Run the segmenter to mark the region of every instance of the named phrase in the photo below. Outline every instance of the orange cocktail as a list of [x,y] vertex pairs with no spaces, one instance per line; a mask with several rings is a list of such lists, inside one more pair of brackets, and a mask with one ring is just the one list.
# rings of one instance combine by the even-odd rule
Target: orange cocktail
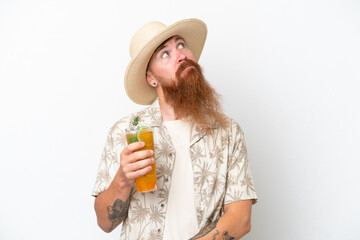
[[[154,143],[153,138],[153,132],[151,128],[145,127],[143,127],[138,130],[134,130],[126,129],[126,136],[127,142],[128,144],[139,141],[143,141],[146,145],[144,147],[138,150],[138,151],[150,149],[153,150],[154,153],[152,157],[155,159]],[[157,189],[156,182],[156,172],[155,163],[151,165],[152,169],[149,173],[143,176],[138,178],[135,180],[138,192],[144,192],[153,191]]]

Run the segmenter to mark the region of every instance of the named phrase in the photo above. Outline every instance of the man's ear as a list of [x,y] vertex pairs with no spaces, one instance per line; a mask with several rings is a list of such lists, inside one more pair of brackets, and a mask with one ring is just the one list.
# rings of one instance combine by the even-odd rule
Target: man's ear
[[151,87],[152,85],[153,78],[151,72],[148,70],[146,73],[146,78],[147,82]]

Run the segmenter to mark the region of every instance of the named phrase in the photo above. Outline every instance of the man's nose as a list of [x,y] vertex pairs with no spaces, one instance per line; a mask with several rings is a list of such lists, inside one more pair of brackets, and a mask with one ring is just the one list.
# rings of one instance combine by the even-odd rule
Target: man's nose
[[180,51],[177,51],[177,62],[180,63],[187,58],[186,54]]

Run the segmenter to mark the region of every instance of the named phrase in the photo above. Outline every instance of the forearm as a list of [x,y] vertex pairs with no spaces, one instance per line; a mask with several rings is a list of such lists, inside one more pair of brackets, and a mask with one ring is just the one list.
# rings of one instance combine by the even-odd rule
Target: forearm
[[95,210],[97,217],[97,221],[99,226],[102,230],[106,232],[110,232],[114,229],[126,218],[128,210],[129,204],[129,198],[131,190],[131,186],[124,184],[119,181],[115,180],[116,176],[113,181],[110,185],[108,189],[97,196],[95,200]]
[[199,239],[204,240],[224,240],[222,239],[231,240],[236,240],[241,238],[249,232],[251,228],[251,209],[252,201],[247,200],[231,204],[225,206],[225,213],[217,220],[212,223],[208,226],[203,229],[195,236],[191,240]]
[[232,220],[233,219],[225,214],[216,221],[211,224],[211,225],[204,229],[206,231],[202,231],[190,240],[200,239],[198,240],[213,240],[217,239],[221,240],[225,239],[228,240],[232,240],[239,239],[245,235],[249,232],[251,227],[250,223],[246,222],[244,222],[236,223]]

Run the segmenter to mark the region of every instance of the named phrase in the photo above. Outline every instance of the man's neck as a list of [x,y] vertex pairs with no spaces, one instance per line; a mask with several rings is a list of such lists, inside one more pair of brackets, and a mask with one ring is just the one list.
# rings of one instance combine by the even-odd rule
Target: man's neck
[[169,121],[178,120],[174,111],[174,109],[171,105],[166,102],[164,97],[163,95],[159,95],[159,105],[161,113],[164,122],[165,121]]

